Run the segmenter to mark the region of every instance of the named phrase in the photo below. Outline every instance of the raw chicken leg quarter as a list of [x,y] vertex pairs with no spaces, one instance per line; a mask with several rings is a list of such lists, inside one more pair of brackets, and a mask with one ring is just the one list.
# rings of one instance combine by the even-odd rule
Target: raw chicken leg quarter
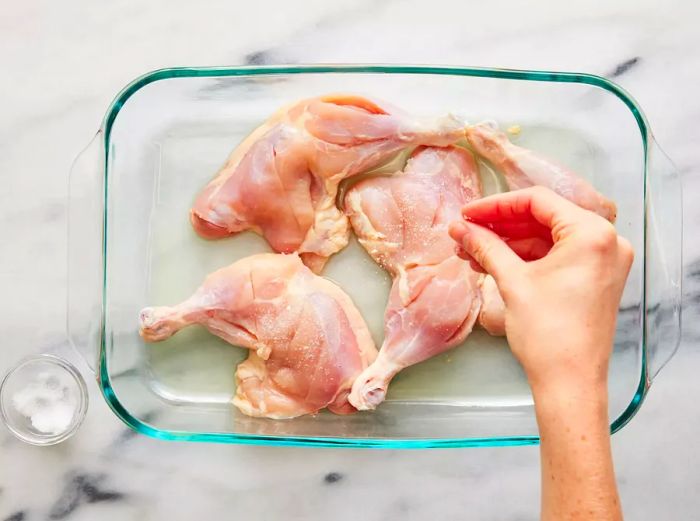
[[458,147],[420,148],[414,152],[403,171],[390,176],[371,178],[360,182],[349,190],[345,198],[345,208],[360,242],[370,255],[392,275],[393,282],[385,315],[385,338],[376,361],[360,375],[353,386],[350,402],[359,409],[373,409],[384,400],[389,382],[403,368],[416,364],[460,344],[471,331],[478,317],[481,305],[479,282],[482,277],[455,255],[454,244],[446,232],[449,223],[460,218],[461,207],[467,202],[481,196],[481,186],[477,166],[470,152]]
[[298,255],[262,254],[248,257],[209,275],[198,290],[188,299],[174,307],[154,307],[142,309],[140,334],[148,343],[164,340],[183,328],[198,323],[229,343],[250,349],[249,358],[240,364],[236,371],[237,389],[232,403],[247,415],[281,419],[314,413],[325,407],[338,414],[353,413],[355,409],[348,401],[348,395],[355,378],[376,358],[376,349],[366,324],[351,300],[337,285],[312,273],[301,261]]

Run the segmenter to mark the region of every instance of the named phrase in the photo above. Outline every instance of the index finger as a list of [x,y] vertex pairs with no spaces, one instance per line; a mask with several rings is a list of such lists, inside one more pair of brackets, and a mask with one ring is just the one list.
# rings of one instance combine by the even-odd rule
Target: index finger
[[465,218],[479,224],[497,223],[507,221],[524,221],[533,219],[550,230],[557,226],[577,223],[590,217],[590,212],[581,208],[547,188],[541,187],[528,188],[490,196],[470,202],[463,207],[462,213]]

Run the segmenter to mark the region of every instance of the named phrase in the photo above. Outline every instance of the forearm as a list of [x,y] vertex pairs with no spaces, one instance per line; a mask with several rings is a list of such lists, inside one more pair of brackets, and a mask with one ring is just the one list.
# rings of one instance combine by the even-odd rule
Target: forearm
[[620,521],[622,517],[615,480],[611,454],[607,404],[607,392],[603,383],[592,389],[588,387],[584,396],[578,394],[582,386],[565,383],[554,387],[542,386],[533,390],[541,441],[542,491],[542,512],[541,517],[543,521],[562,521],[570,519],[605,521]]

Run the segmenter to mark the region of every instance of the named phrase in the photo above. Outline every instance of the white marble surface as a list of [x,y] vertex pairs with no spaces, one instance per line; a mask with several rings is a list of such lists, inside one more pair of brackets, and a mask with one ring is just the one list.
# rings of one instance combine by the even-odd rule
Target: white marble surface
[[[680,352],[658,377],[642,410],[613,440],[622,498],[628,520],[695,519],[700,508],[700,453],[697,396],[700,392],[697,314],[700,249],[693,233],[700,221],[700,179],[694,167],[700,158],[698,141],[700,46],[697,24],[700,7],[693,1],[650,1],[517,3],[322,1],[298,3],[281,1],[196,3],[183,1],[44,2],[30,0],[5,4],[0,11],[0,177],[0,231],[4,239],[0,255],[0,330],[2,337],[1,372],[30,352],[56,352],[78,359],[65,345],[65,202],[68,170],[73,157],[89,141],[113,95],[128,81],[147,70],[168,66],[298,62],[412,62],[585,71],[609,76],[630,59],[636,63],[616,78],[644,107],[658,139],[683,172],[685,185],[686,295],[684,342]],[[91,405],[85,425],[72,440],[51,448],[25,446],[0,428],[0,520],[29,521],[48,519],[92,520],[287,519],[537,519],[539,496],[537,447],[397,452],[274,448],[172,443],[134,435],[109,411],[90,380]]]

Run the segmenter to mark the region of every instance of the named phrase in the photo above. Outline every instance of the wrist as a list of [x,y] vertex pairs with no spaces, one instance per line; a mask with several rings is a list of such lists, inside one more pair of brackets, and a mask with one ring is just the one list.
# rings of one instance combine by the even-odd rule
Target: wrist
[[607,387],[602,385],[595,389],[576,385],[562,384],[558,385],[545,385],[534,388],[533,393],[536,417],[542,446],[551,449],[553,444],[560,450],[565,450],[569,443],[586,443],[588,449],[594,446],[602,446],[609,443],[610,427],[608,404]]
[[536,408],[558,409],[562,411],[569,410],[592,410],[605,409],[607,417],[608,392],[606,379],[602,378],[571,377],[566,379],[549,379],[538,381],[531,381],[530,383]]

